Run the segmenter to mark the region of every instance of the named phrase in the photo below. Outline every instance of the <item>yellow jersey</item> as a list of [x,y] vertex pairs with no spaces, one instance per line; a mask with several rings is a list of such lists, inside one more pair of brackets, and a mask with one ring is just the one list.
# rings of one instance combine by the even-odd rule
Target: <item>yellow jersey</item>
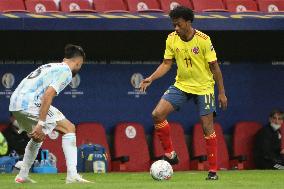
[[217,61],[217,57],[209,36],[197,30],[195,30],[194,36],[190,41],[186,42],[179,37],[176,32],[172,32],[168,37],[166,41],[166,47],[164,57],[164,59],[175,59],[177,66],[177,71],[175,86],[184,92],[201,95],[210,94],[214,93],[214,87],[215,81],[214,81],[212,72],[210,71],[209,64],[213,62]]

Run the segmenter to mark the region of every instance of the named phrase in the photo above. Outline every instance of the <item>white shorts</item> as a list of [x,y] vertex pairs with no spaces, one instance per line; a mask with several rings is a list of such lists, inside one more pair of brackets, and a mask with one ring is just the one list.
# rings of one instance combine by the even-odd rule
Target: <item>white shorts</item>
[[[39,109],[38,107],[34,107],[32,108],[27,110],[15,111],[12,112],[16,119],[19,124],[20,130],[19,128],[19,133],[23,132],[21,131],[25,131],[28,133],[32,132],[33,128],[37,125],[39,118]],[[52,106],[50,106],[46,119],[46,124],[43,128],[43,132],[46,134],[50,134],[56,126],[58,124],[55,122],[65,119],[65,116],[56,108]]]

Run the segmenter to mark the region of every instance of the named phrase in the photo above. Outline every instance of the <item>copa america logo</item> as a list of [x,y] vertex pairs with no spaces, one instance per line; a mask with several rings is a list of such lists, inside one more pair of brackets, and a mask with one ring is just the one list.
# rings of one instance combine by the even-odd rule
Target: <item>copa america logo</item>
[[14,75],[11,73],[5,73],[2,78],[2,85],[7,89],[13,88],[11,87],[14,85],[15,79]]
[[78,86],[79,86],[81,81],[80,76],[79,74],[76,74],[72,79],[71,83],[69,84],[72,89],[78,88]]
[[140,84],[142,81],[144,79],[142,74],[138,73],[134,73],[131,78],[131,82],[132,86],[136,89],[139,89]]

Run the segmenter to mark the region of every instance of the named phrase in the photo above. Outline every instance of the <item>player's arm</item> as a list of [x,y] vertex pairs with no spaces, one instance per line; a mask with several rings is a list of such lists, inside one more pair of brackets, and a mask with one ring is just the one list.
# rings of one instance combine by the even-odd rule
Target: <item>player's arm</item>
[[155,80],[163,76],[170,70],[173,63],[173,60],[171,59],[164,59],[164,60],[155,71],[152,75],[143,80],[140,84],[140,90],[144,92],[145,92],[147,87]]
[[42,96],[40,109],[39,114],[39,120],[36,126],[30,134],[33,139],[39,142],[43,141],[44,137],[45,139],[45,134],[43,133],[42,128],[44,126],[46,119],[46,117],[48,113],[49,108],[52,103],[54,96],[56,96],[56,90],[52,87],[48,87],[43,96]]
[[227,107],[227,98],[225,94],[225,90],[223,80],[222,74],[218,63],[217,61],[216,61],[208,63],[210,64],[210,69],[213,75],[213,76],[218,88],[218,95],[219,107],[221,107],[224,111]]
[[43,96],[42,97],[40,111],[39,116],[39,120],[46,122],[44,121],[46,121],[46,117],[51,104],[52,104],[53,99],[56,95],[57,94],[55,89],[52,87],[48,87]]
[[152,75],[143,80],[140,85],[140,91],[141,91],[145,92],[148,86],[155,80],[163,76],[170,70],[173,63],[173,61],[174,57],[175,57],[173,48],[172,47],[173,43],[173,39],[174,33],[170,33],[166,41],[166,47],[164,55],[164,59],[163,61]]
[[223,109],[224,111],[227,107],[227,98],[225,94],[225,90],[224,87],[222,74],[219,66],[217,60],[216,52],[215,51],[210,38],[208,36],[203,42],[202,40],[204,47],[204,54],[206,62],[210,63],[209,64],[210,69],[213,75],[215,81],[217,85],[219,94],[218,93],[218,97],[219,107]]

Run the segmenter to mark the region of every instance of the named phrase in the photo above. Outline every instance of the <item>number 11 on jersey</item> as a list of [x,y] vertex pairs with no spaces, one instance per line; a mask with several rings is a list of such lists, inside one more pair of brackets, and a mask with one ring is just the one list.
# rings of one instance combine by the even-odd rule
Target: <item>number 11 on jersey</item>
[[189,63],[192,68],[192,63],[190,58],[186,58],[184,59],[187,67],[189,66]]

